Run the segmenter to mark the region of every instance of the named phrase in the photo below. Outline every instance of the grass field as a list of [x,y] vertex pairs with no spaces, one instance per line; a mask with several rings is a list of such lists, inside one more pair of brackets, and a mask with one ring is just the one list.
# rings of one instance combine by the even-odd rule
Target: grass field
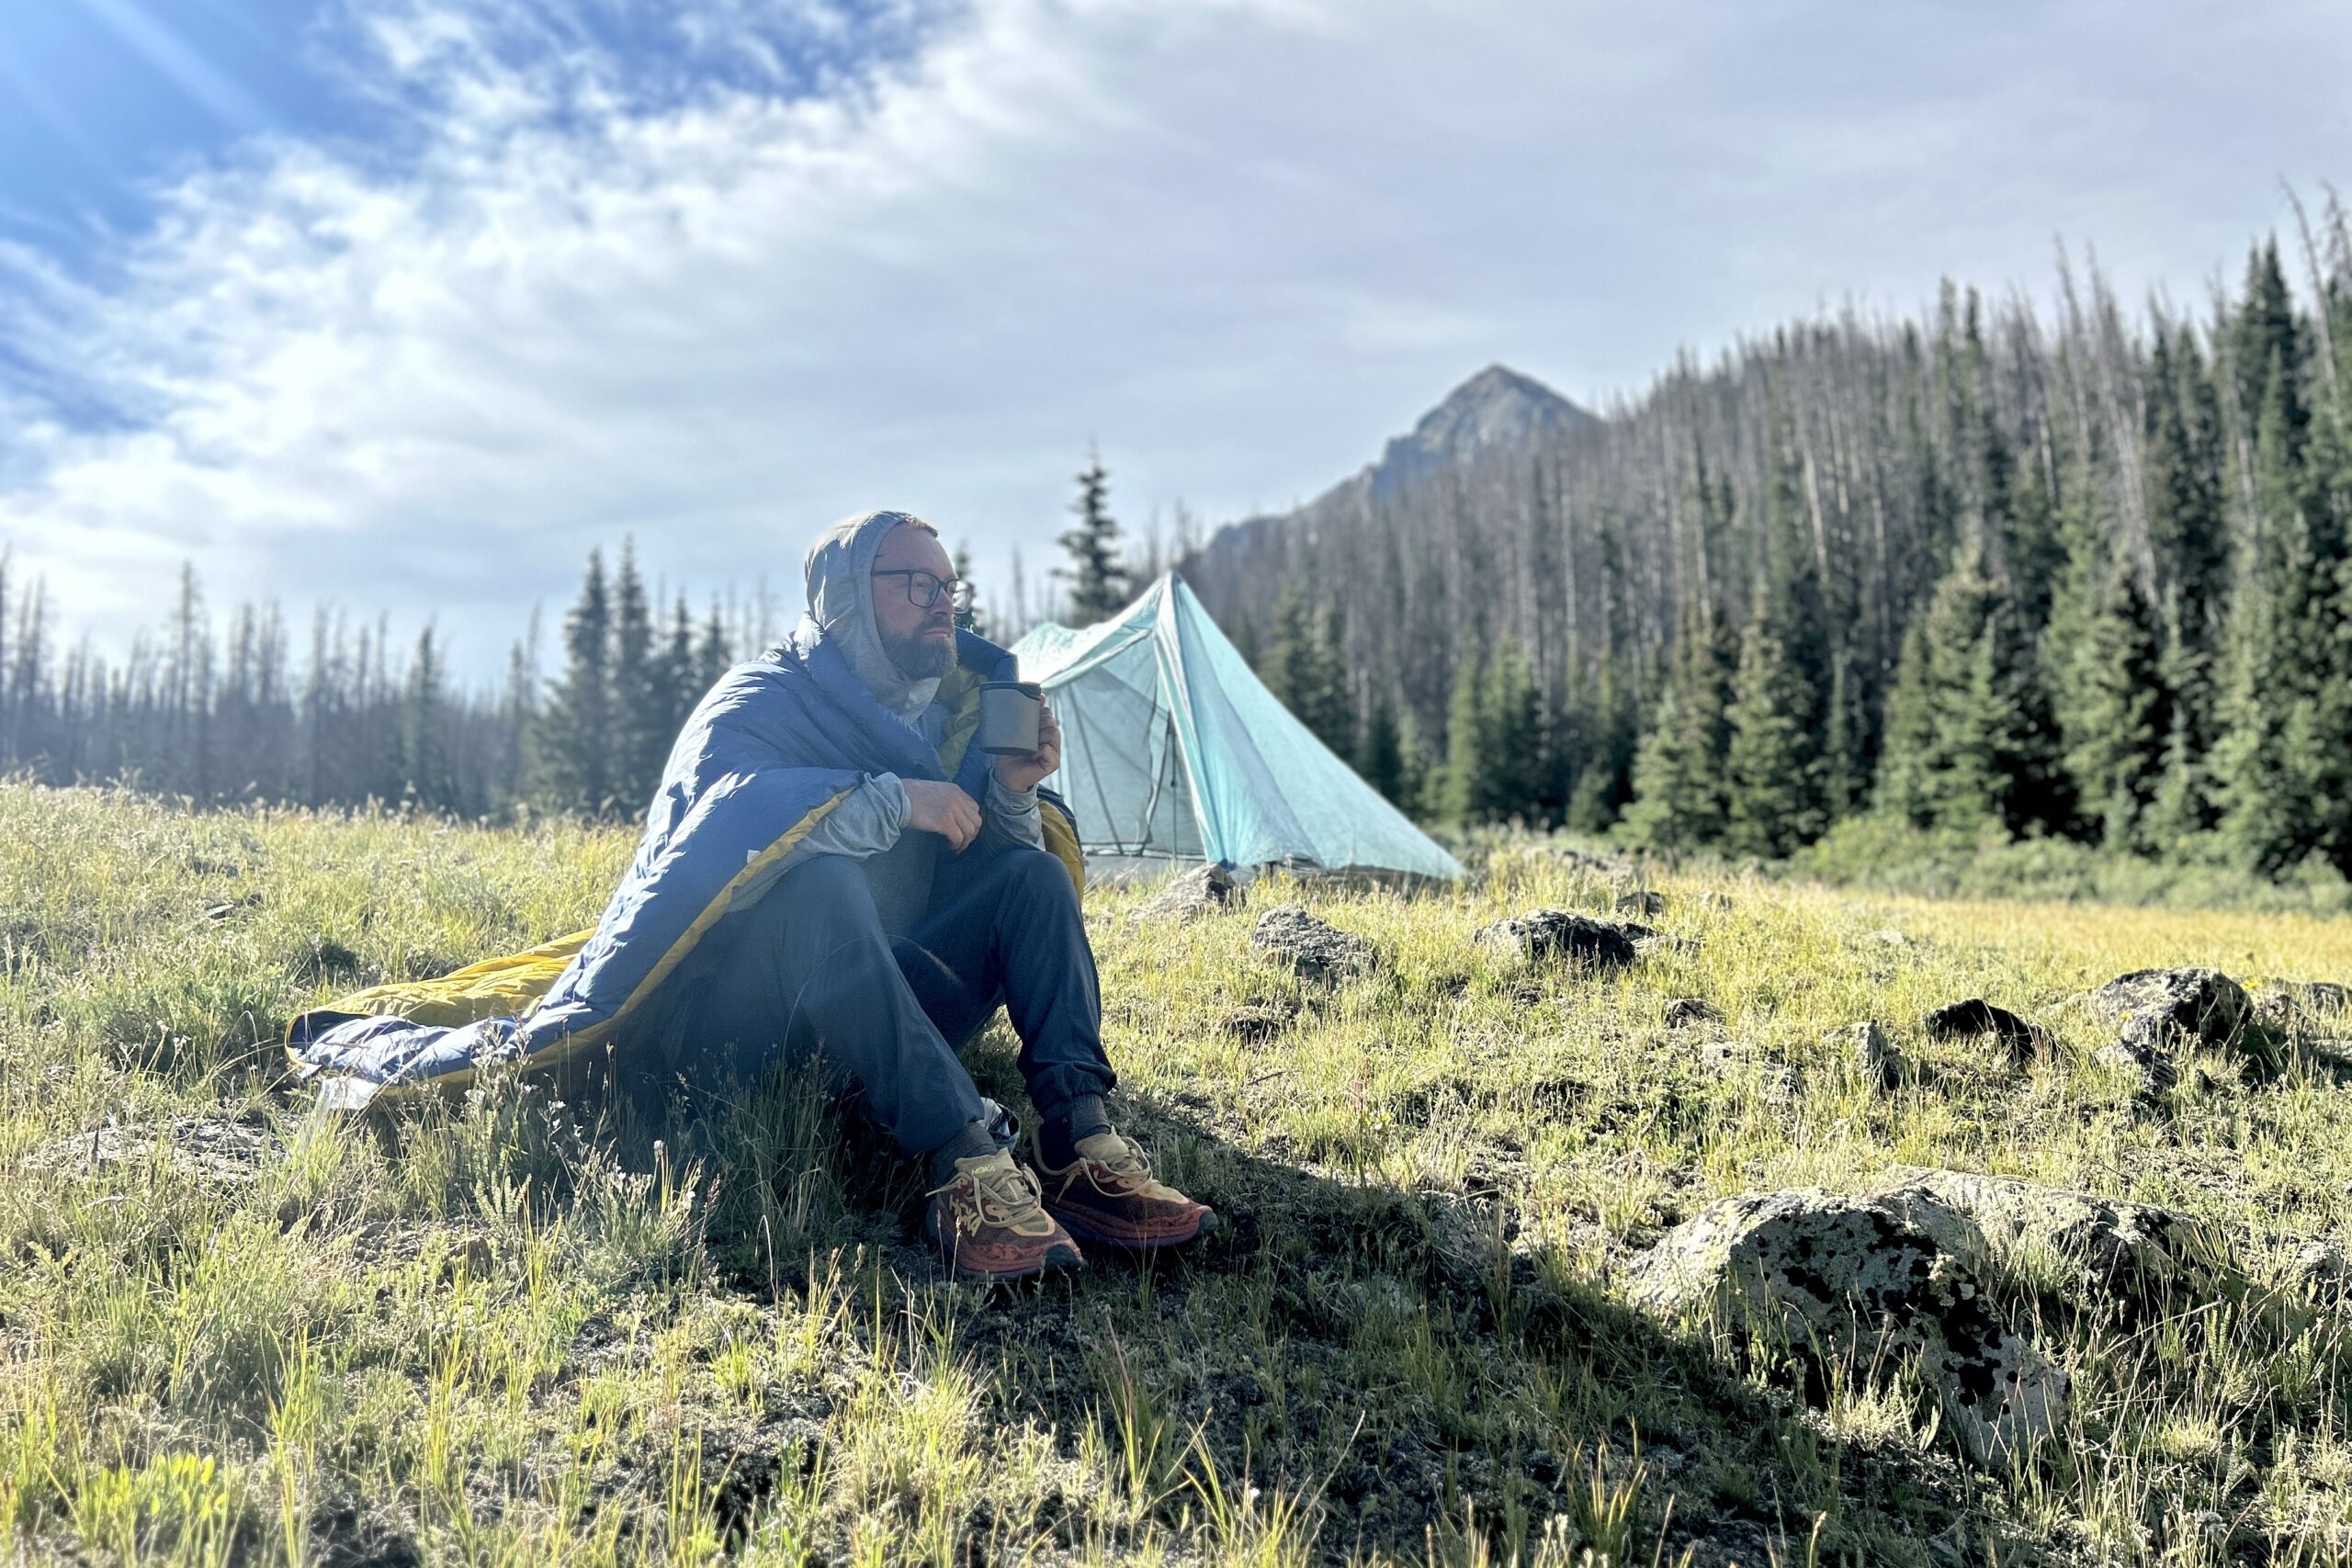
[[[951,1283],[918,1242],[918,1177],[800,1086],[748,1101],[704,1130],[608,1128],[527,1084],[372,1121],[322,1122],[279,1080],[276,1038],[291,1010],[375,977],[428,975],[586,924],[628,857],[628,835],[553,824],[521,832],[385,818],[182,813],[127,795],[0,786],[0,1506],[27,1557],[174,1562],[919,1562],[2190,1563],[2352,1562],[2352,1419],[2341,1286],[2290,1286],[2287,1260],[2308,1241],[2352,1235],[2352,1090],[2307,1049],[2267,1082],[2211,1057],[2153,1106],[2091,1055],[2107,1034],[2075,995],[2136,966],[2207,963],[2245,979],[2352,978],[2352,926],[2306,917],[1888,899],[1744,880],[1662,878],[1668,945],[1616,977],[1522,966],[1473,946],[1476,926],[1540,904],[1606,913],[1620,888],[1600,868],[1533,844],[1498,844],[1467,890],[1423,898],[1261,885],[1253,908],[1295,897],[1380,949],[1376,974],[1322,993],[1251,951],[1248,913],[1177,926],[1130,921],[1134,894],[1091,897],[1124,1121],[1231,1224],[1196,1251],[998,1292]],[[2061,1438],[2003,1475],[1963,1464],[1899,1369],[1860,1369],[1809,1406],[1781,1364],[1637,1315],[1620,1294],[1623,1263],[1712,1196],[1765,1186],[1851,1186],[1896,1163],[2009,1172],[2185,1208],[2224,1227],[2254,1288],[2132,1318],[2053,1296],[2022,1266],[1999,1285],[2076,1383]],[[2025,1072],[1918,1032],[1928,1006],[1974,994],[2052,1025],[2061,1046]],[[1832,1035],[1871,1018],[1919,1070],[1883,1090]],[[973,1055],[984,1089],[1020,1107],[1010,1039],[992,1032]],[[1722,1023],[1669,1028],[1669,999],[1708,1001]]]

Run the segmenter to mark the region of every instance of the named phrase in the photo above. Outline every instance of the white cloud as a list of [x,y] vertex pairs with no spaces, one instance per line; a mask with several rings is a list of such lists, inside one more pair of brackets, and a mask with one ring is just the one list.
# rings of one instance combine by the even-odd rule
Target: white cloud
[[[0,537],[46,575],[71,620],[145,622],[189,558],[221,598],[260,592],[443,619],[464,668],[486,671],[534,598],[568,599],[587,547],[633,531],[650,570],[704,592],[766,571],[791,588],[803,539],[835,514],[874,503],[922,509],[999,574],[1010,547],[1046,547],[1089,438],[1101,440],[1126,516],[1184,496],[1211,517],[1298,499],[1349,470],[1458,378],[1500,357],[1591,401],[1636,388],[1684,342],[1709,345],[1846,294],[1908,309],[1948,270],[1992,287],[2044,283],[2054,235],[2093,242],[2132,293],[2162,281],[2188,299],[2278,212],[2273,176],[2320,179],[2344,144],[2346,41],[2320,6],[2241,7],[2227,28],[2101,6],[1693,5],[1642,8],[1367,0],[997,0],[889,8],[861,40],[842,8],[798,0],[701,0],[660,51],[627,51],[551,0],[526,8],[405,0],[367,17],[388,131],[367,143],[260,143],[170,192],[156,226],[91,285],[21,252],[13,260],[25,327],[0,342],[30,367],[0,386]],[[62,387],[119,417],[50,416]]]

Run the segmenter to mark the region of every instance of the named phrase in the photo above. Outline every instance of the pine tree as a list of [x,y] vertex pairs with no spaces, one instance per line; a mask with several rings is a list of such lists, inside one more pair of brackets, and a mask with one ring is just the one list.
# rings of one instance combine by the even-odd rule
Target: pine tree
[[538,797],[554,809],[590,814],[602,812],[612,795],[612,721],[609,669],[611,607],[600,552],[592,550],[582,594],[565,619],[564,638],[566,666],[541,709],[533,734],[534,769]]
[[1487,772],[1490,756],[1488,712],[1485,701],[1485,660],[1465,657],[1459,661],[1449,705],[1445,761],[1438,784],[1436,813],[1442,821],[1458,826],[1471,826],[1484,819],[1483,810],[1490,791]]
[[652,795],[673,732],[671,722],[673,700],[657,651],[648,598],[634,560],[633,543],[626,538],[613,591],[609,682],[610,729],[614,756],[607,781],[616,808],[624,812],[642,809]]
[[2331,783],[2342,764],[2326,743],[2321,712],[2336,629],[2335,602],[2320,588],[2338,569],[2306,502],[2290,358],[2274,349],[2258,421],[2254,472],[2257,533],[2233,594],[2225,684],[2219,715],[2223,731],[2214,753],[2214,790],[2220,808],[2219,833],[2233,859],[2265,874],[2274,874],[2312,854],[2336,852],[2326,814]]
[[972,569],[968,543],[959,543],[952,560],[952,568],[957,579],[966,586],[956,604],[955,621],[959,629],[985,637],[989,636],[985,617],[978,606],[976,589],[972,587]]
[[1483,697],[1485,755],[1476,803],[1481,819],[1534,821],[1540,815],[1545,744],[1544,704],[1525,652],[1515,640],[1506,640],[1487,662]]
[[1403,809],[1406,761],[1395,710],[1385,685],[1375,689],[1355,763],[1357,772],[1386,799]]
[[2081,661],[2075,671],[2064,761],[2084,812],[2098,824],[2102,841],[2110,849],[2137,850],[2145,846],[2143,821],[2154,802],[2164,770],[2167,720],[2156,621],[2122,561],[2110,559],[2088,621]]
[[448,809],[456,805],[446,732],[445,697],[440,660],[429,622],[418,637],[403,694],[400,727],[402,798],[426,809]]
[[1986,575],[1981,553],[1972,538],[1940,584],[1925,615],[1910,626],[1889,708],[1886,744],[1882,753],[1880,791],[1883,806],[1922,826],[1971,829],[1990,824],[2015,834],[2062,824],[2072,814],[2049,738],[2052,726],[2037,669],[2015,609],[2001,584]]
[[1740,659],[1728,716],[1729,738],[1726,757],[1728,785],[1724,845],[1730,852],[1775,859],[1818,836],[1822,824],[1817,773],[1818,739],[1802,728],[1814,699],[1811,685],[1792,662],[1765,594],[1759,592],[1757,607],[1742,635]]
[[1080,492],[1071,509],[1080,519],[1077,526],[1058,536],[1058,542],[1069,556],[1071,566],[1058,573],[1069,582],[1069,615],[1074,624],[1084,627],[1109,617],[1125,604],[1125,575],[1118,558],[1119,527],[1107,507],[1107,473],[1097,455],[1091,455],[1088,468],[1076,478]]
[[695,684],[701,693],[707,694],[726,674],[732,661],[729,641],[718,604],[714,602],[703,627],[696,651]]
[[1727,821],[1725,787],[1734,654],[1730,635],[1712,604],[1695,596],[1684,605],[1675,649],[1673,671],[1659,699],[1651,728],[1638,745],[1633,776],[1633,800],[1624,817],[1633,842],[1665,849],[1694,848],[1720,842]]
[[673,600],[670,631],[660,661],[661,686],[667,697],[665,723],[662,726],[663,767],[669,748],[707,688],[700,681],[695,626],[684,593]]

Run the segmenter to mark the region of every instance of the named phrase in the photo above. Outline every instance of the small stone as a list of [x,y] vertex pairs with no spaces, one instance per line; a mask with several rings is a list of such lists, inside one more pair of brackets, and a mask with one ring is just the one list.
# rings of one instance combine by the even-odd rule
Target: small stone
[[206,921],[216,922],[226,919],[235,913],[238,907],[235,903],[222,903],[209,907],[203,911],[202,917]]
[[1157,894],[1134,912],[1134,920],[1171,919],[1182,924],[1208,915],[1240,909],[1247,904],[1247,891],[1226,867],[1211,862],[1173,878]]
[[1925,1015],[1922,1021],[1924,1031],[1931,1040],[1968,1039],[1991,1034],[2014,1061],[2049,1053],[2054,1046],[2054,1036],[2044,1027],[2028,1022],[2018,1015],[1980,998],[1970,998],[1936,1008]]
[[1331,984],[1364,974],[1375,965],[1377,954],[1371,943],[1361,937],[1341,931],[1311,915],[1302,906],[1289,905],[1271,909],[1261,916],[1252,933],[1251,944],[1291,967],[1305,981]]
[[1651,890],[1634,890],[1620,895],[1614,902],[1617,912],[1652,917],[1662,916],[1667,910],[1667,900],[1663,894]]
[[1261,1043],[1281,1033],[1294,1020],[1294,1010],[1278,1005],[1250,1004],[1233,1008],[1219,1020],[1219,1026],[1224,1032],[1247,1043]]
[[1710,1004],[1699,998],[1684,997],[1668,1000],[1664,1010],[1664,1021],[1668,1027],[1678,1029],[1705,1023],[1721,1021],[1721,1014]]
[[1562,957],[1600,967],[1617,967],[1632,964],[1641,955],[1642,944],[1655,940],[1658,933],[1638,924],[1606,920],[1546,908],[1510,917],[1477,931],[1475,941],[1500,955],[1538,962]]
[[1832,1037],[1863,1079],[1887,1090],[1898,1087],[1902,1077],[1902,1066],[1884,1030],[1874,1021],[1863,1021]]

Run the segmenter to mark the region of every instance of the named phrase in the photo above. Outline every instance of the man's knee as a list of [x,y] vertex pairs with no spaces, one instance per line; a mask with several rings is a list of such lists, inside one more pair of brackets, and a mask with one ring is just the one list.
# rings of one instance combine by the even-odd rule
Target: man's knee
[[779,889],[789,888],[796,904],[812,903],[826,904],[843,901],[870,908],[873,901],[861,860],[837,854],[816,854],[805,859],[784,874],[777,884]]
[[1022,847],[1002,852],[1003,864],[999,873],[1008,892],[1025,898],[1064,903],[1076,907],[1076,891],[1065,864],[1050,852],[1036,848]]

